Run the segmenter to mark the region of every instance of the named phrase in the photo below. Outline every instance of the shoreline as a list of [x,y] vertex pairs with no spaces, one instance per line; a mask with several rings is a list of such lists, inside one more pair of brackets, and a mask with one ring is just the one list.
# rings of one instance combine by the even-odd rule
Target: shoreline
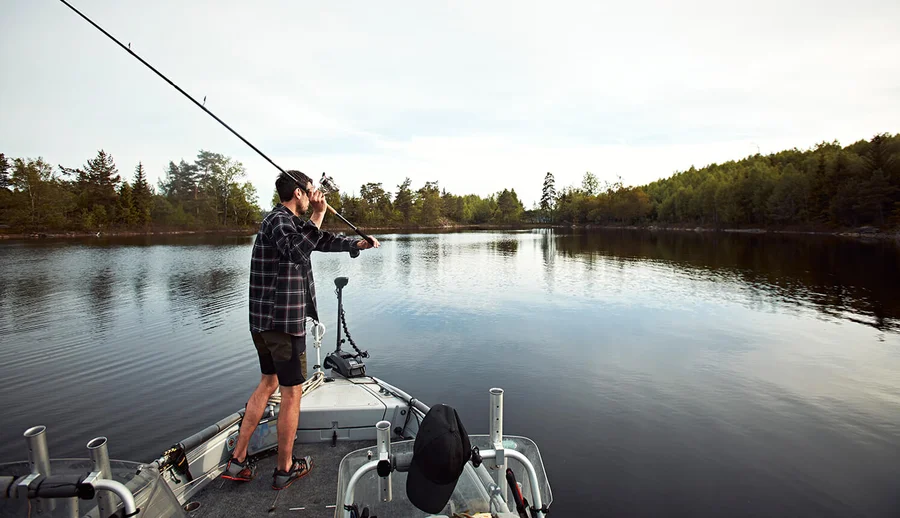
[[63,232],[57,231],[35,232],[22,233],[0,234],[0,240],[29,239],[85,238],[94,237],[124,237],[158,235],[178,235],[201,234],[225,234],[254,233],[255,230],[247,228],[232,228],[230,229],[208,229],[186,230],[147,230],[143,231],[129,230],[121,230],[93,232],[73,231],[67,231]]
[[827,236],[891,240],[900,240],[900,230],[888,231],[883,231],[873,227],[861,227],[854,229],[828,230],[815,230],[799,228],[793,229],[739,228],[722,228],[695,226],[690,227],[676,226],[650,225],[641,226],[631,225],[597,225],[588,224],[584,225],[549,225],[554,228],[564,228],[616,230],[635,230],[681,232],[702,232],[706,233],[715,232],[742,234],[774,234]]
[[[872,227],[861,227],[853,229],[828,230],[794,229],[738,228],[721,228],[697,226],[635,225],[555,224],[521,223],[523,224],[480,224],[425,226],[403,226],[369,227],[361,230],[369,235],[376,232],[405,233],[443,231],[510,230],[542,229],[615,230],[636,230],[656,232],[718,232],[740,234],[774,234],[828,236],[884,240],[900,240],[900,230],[885,231]],[[119,230],[94,232],[72,231],[21,232],[8,234],[0,233],[0,240],[18,240],[105,237],[125,237],[167,235],[202,235],[217,234],[252,235],[258,230],[254,227],[240,228],[177,230]],[[349,235],[353,232],[341,225],[324,225],[325,230],[344,233]]]
[[[7,234],[0,233],[0,240],[50,239],[65,238],[118,237],[161,235],[218,234],[229,234],[252,235],[258,231],[258,227],[248,227],[244,228],[208,229],[176,230],[115,230],[95,232],[75,231],[40,231],[11,233]],[[507,230],[537,228],[548,228],[547,224],[534,224],[525,223],[512,225],[486,224],[455,225],[435,226],[396,226],[359,228],[365,233],[371,234],[377,231],[406,232],[453,230]],[[323,229],[333,232],[343,232],[348,235],[354,234],[352,230],[342,225],[326,224]]]

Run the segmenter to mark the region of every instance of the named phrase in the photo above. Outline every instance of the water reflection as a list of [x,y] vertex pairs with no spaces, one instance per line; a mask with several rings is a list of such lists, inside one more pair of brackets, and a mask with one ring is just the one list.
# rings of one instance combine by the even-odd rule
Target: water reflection
[[40,317],[41,313],[48,310],[51,306],[54,286],[53,280],[48,276],[42,276],[34,279],[26,278],[19,278],[9,283],[11,289],[5,294],[7,301],[4,305],[10,308],[11,313],[19,324],[27,329],[41,325]]
[[509,238],[502,238],[489,241],[487,245],[488,249],[501,257],[510,258],[514,257],[518,253],[519,241],[518,237],[511,237]]
[[139,309],[143,309],[147,294],[148,289],[150,285],[150,280],[149,276],[150,272],[150,268],[146,263],[146,258],[143,258],[143,260],[132,278],[132,288],[134,300]]
[[900,248],[894,242],[862,242],[833,237],[780,235],[748,235],[723,233],[663,232],[598,230],[554,235],[552,241],[561,255],[572,258],[581,258],[592,264],[601,258],[614,258],[618,261],[633,260],[662,262],[696,278],[742,283],[757,302],[764,304],[775,299],[782,303],[814,307],[824,315],[856,321],[884,331],[900,331],[900,297],[896,294],[900,281]]
[[237,281],[243,274],[236,268],[227,268],[217,267],[209,270],[195,269],[171,272],[168,276],[167,283],[169,299],[174,312],[179,314],[179,318],[184,320],[193,319],[195,315],[184,310],[193,308],[205,331],[211,330],[222,324],[225,310],[235,306],[234,295],[242,288]]
[[548,229],[538,230],[541,236],[540,245],[543,263],[544,288],[552,295],[554,283],[555,258],[557,254],[556,242],[553,231]]
[[[346,253],[314,255],[320,317],[328,329],[326,344],[333,344],[336,316],[333,277],[352,279],[344,294],[349,328],[362,349],[371,351],[368,370],[427,401],[454,404],[472,433],[485,432],[487,387],[507,388],[507,430],[536,438],[555,488],[554,512],[575,517],[589,509],[606,509],[609,515],[794,516],[890,515],[896,508],[896,439],[900,433],[898,301],[898,249],[892,245],[807,237],[632,232],[540,230],[380,236],[383,247],[352,260]],[[117,457],[147,461],[173,442],[211,424],[243,404],[259,377],[248,330],[247,305],[251,236],[166,236],[146,238],[0,244],[0,393],[7,394],[4,427],[0,427],[0,459],[22,458],[21,431],[37,423],[48,425],[53,455],[81,455],[87,438],[109,435]]]
[[103,331],[107,329],[110,319],[110,313],[113,308],[113,290],[116,284],[116,275],[111,267],[97,269],[97,271],[89,276],[89,280],[86,286],[88,290],[88,295],[84,298],[89,302],[88,306],[93,316],[94,325],[98,330]]

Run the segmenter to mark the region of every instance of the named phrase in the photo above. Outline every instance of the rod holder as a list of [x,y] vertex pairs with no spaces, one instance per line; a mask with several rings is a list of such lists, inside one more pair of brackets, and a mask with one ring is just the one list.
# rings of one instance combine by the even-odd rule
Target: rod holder
[[[100,473],[100,478],[108,480],[113,479],[111,470],[106,437],[101,436],[93,439],[88,442],[86,446],[93,464],[93,471]],[[112,494],[108,491],[97,492],[96,497],[101,518],[106,518],[115,512],[117,507],[113,499]]]
[[392,490],[391,473],[392,469],[391,460],[391,422],[383,420],[376,424],[378,463],[377,468],[379,476],[379,494],[382,502],[390,502],[392,499]]
[[324,371],[322,367],[321,350],[322,339],[324,336],[326,329],[324,325],[317,321],[313,320],[314,345],[316,356],[316,363],[317,371],[324,375]]
[[491,443],[497,454],[493,462],[491,467],[495,472],[496,483],[500,491],[500,494],[503,500],[508,503],[507,492],[506,469],[507,465],[504,453],[503,444],[503,394],[504,392],[502,388],[490,388],[490,437]]
[[28,456],[31,473],[39,473],[47,476],[51,474],[50,468],[49,455],[46,439],[46,426],[40,425],[28,429],[23,433],[28,447]]
[[[46,476],[51,475],[49,452],[46,437],[46,426],[42,425],[38,425],[28,429],[23,433],[28,449],[29,466],[32,474],[38,474]],[[44,511],[51,512],[55,509],[55,501],[47,499],[37,499],[34,504],[39,515]]]

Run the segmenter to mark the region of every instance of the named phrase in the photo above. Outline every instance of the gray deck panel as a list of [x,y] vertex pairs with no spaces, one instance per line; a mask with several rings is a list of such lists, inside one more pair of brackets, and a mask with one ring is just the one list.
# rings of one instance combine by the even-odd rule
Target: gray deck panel
[[[201,503],[200,508],[188,515],[194,518],[282,517],[305,518],[334,518],[335,509],[324,506],[335,504],[338,472],[341,459],[350,452],[362,448],[376,448],[372,441],[340,441],[333,448],[330,442],[314,443],[296,443],[294,449],[294,456],[311,455],[314,468],[308,475],[281,491],[274,513],[268,512],[278,491],[271,489],[272,476],[278,456],[274,453],[259,460],[256,478],[248,483],[217,478],[191,500]],[[289,510],[304,506],[304,510]]]

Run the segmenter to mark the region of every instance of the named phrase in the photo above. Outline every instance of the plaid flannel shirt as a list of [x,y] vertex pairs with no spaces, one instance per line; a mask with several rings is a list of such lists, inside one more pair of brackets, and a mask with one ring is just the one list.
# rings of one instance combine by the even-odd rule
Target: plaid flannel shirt
[[321,230],[311,222],[298,217],[279,203],[262,221],[252,251],[250,275],[250,329],[254,332],[273,330],[299,336],[305,334],[305,318],[309,316],[318,320],[311,256],[312,251],[331,252],[342,252],[358,248],[356,239]]

